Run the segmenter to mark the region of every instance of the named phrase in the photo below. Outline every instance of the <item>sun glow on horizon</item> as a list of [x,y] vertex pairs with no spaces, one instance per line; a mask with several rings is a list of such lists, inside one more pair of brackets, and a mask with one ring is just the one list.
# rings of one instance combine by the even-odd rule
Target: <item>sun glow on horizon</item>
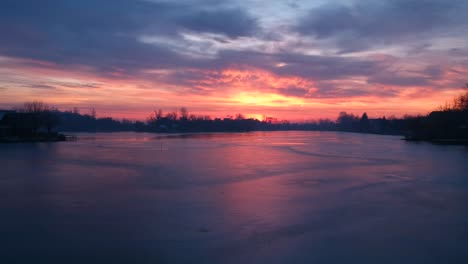
[[[76,107],[81,108],[85,112],[95,108],[100,116],[109,116],[117,118],[129,118],[135,120],[145,120],[152,111],[161,108],[168,112],[175,111],[181,107],[186,107],[195,114],[221,118],[239,113],[260,120],[265,116],[271,116],[283,120],[297,121],[324,118],[335,119],[339,112],[344,111],[359,114],[366,112],[371,116],[402,116],[406,114],[425,114],[442,106],[459,93],[462,89],[437,89],[427,86],[411,86],[404,89],[396,85],[379,88],[382,94],[390,93],[386,97],[375,94],[347,96],[344,88],[345,95],[322,96],[323,92],[314,81],[296,76],[279,75],[267,70],[250,67],[232,67],[216,71],[189,69],[184,70],[188,75],[181,79],[179,71],[159,69],[141,71],[143,75],[123,78],[112,75],[102,76],[81,67],[68,69],[61,69],[54,65],[46,62],[11,59],[3,56],[0,61],[0,76],[2,80],[0,105],[3,109],[21,105],[24,101],[41,100],[64,110]],[[359,87],[368,86],[366,78],[355,78],[347,80],[335,80],[327,82],[337,86],[346,87],[353,84]],[[444,70],[444,79],[439,81],[440,86],[450,85],[450,80],[457,77],[456,73]],[[459,67],[458,72],[468,71]],[[6,67],[12,63],[14,67]]]

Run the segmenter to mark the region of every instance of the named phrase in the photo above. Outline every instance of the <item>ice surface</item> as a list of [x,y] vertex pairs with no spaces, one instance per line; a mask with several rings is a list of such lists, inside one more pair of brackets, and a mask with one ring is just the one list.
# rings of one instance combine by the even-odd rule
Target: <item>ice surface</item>
[[408,143],[398,137],[326,132],[256,132],[251,133],[176,135],[161,135],[138,133],[81,134],[78,142],[0,145],[0,248],[2,263],[468,263],[468,149],[464,147]]

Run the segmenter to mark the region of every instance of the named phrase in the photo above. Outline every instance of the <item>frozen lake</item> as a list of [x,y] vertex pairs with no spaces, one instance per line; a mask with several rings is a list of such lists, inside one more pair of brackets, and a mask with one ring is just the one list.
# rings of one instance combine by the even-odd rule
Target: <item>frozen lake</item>
[[166,136],[142,133],[80,134],[81,140],[74,142],[0,145],[0,257],[2,263],[394,263],[468,263],[468,147],[405,143],[399,137],[327,132],[256,132],[235,134],[211,134],[188,136]]

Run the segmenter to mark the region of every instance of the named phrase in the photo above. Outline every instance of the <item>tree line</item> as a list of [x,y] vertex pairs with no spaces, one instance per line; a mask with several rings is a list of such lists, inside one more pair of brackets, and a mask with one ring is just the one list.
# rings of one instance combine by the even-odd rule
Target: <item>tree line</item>
[[400,125],[396,119],[387,120],[383,118],[379,119],[369,119],[365,112],[361,118],[342,111],[336,121],[324,119],[302,123],[296,123],[265,116],[262,120],[247,118],[240,113],[222,118],[212,118],[207,115],[198,115],[190,113],[187,108],[183,107],[176,111],[166,113],[161,109],[153,111],[145,121],[118,120],[109,117],[97,118],[94,108],[87,114],[81,114],[77,107],[69,111],[61,111],[43,102],[35,101],[26,103],[21,107],[10,112],[6,121],[10,125],[12,134],[30,135],[49,134],[55,131],[68,132],[104,132],[127,131],[167,133],[212,132],[237,132],[260,131],[289,130],[305,130],[338,131],[387,134],[398,134]]
[[455,97],[452,103],[447,104],[438,111],[434,111],[427,115],[423,116],[407,117],[407,129],[404,137],[408,140],[420,140],[444,143],[459,143],[468,144],[468,85],[467,83],[465,93]]
[[166,113],[161,109],[153,111],[145,121],[118,120],[109,117],[97,118],[94,108],[87,114],[81,114],[78,108],[68,111],[61,111],[43,102],[38,101],[28,102],[21,107],[9,112],[6,118],[0,121],[0,125],[10,125],[10,134],[25,135],[52,134],[56,131],[67,132],[104,132],[127,131],[165,133],[220,132],[238,132],[259,131],[292,130],[340,131],[349,132],[400,135],[404,135],[407,140],[467,140],[468,134],[468,91],[454,99],[453,103],[447,104],[438,111],[434,111],[424,116],[406,116],[402,118],[369,118],[366,112],[359,116],[350,113],[340,112],[336,120],[324,119],[302,123],[297,123],[286,121],[280,121],[271,117],[266,117],[262,120],[247,118],[242,114],[238,114],[221,118],[212,118],[206,115],[197,115],[189,112],[187,108],[183,107],[176,111]]

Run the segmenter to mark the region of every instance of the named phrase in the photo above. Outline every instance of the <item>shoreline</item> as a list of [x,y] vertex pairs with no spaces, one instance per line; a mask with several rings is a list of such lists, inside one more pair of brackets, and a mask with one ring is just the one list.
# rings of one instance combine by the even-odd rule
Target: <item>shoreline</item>
[[409,142],[426,142],[434,144],[445,145],[468,145],[468,139],[456,138],[432,138],[434,139],[428,138],[408,137],[404,137],[402,140]]
[[30,136],[26,137],[14,136],[0,137],[0,144],[6,144],[25,143],[32,143],[53,142],[58,142],[73,141],[77,140],[77,137],[72,135],[57,134],[55,135],[46,135]]

